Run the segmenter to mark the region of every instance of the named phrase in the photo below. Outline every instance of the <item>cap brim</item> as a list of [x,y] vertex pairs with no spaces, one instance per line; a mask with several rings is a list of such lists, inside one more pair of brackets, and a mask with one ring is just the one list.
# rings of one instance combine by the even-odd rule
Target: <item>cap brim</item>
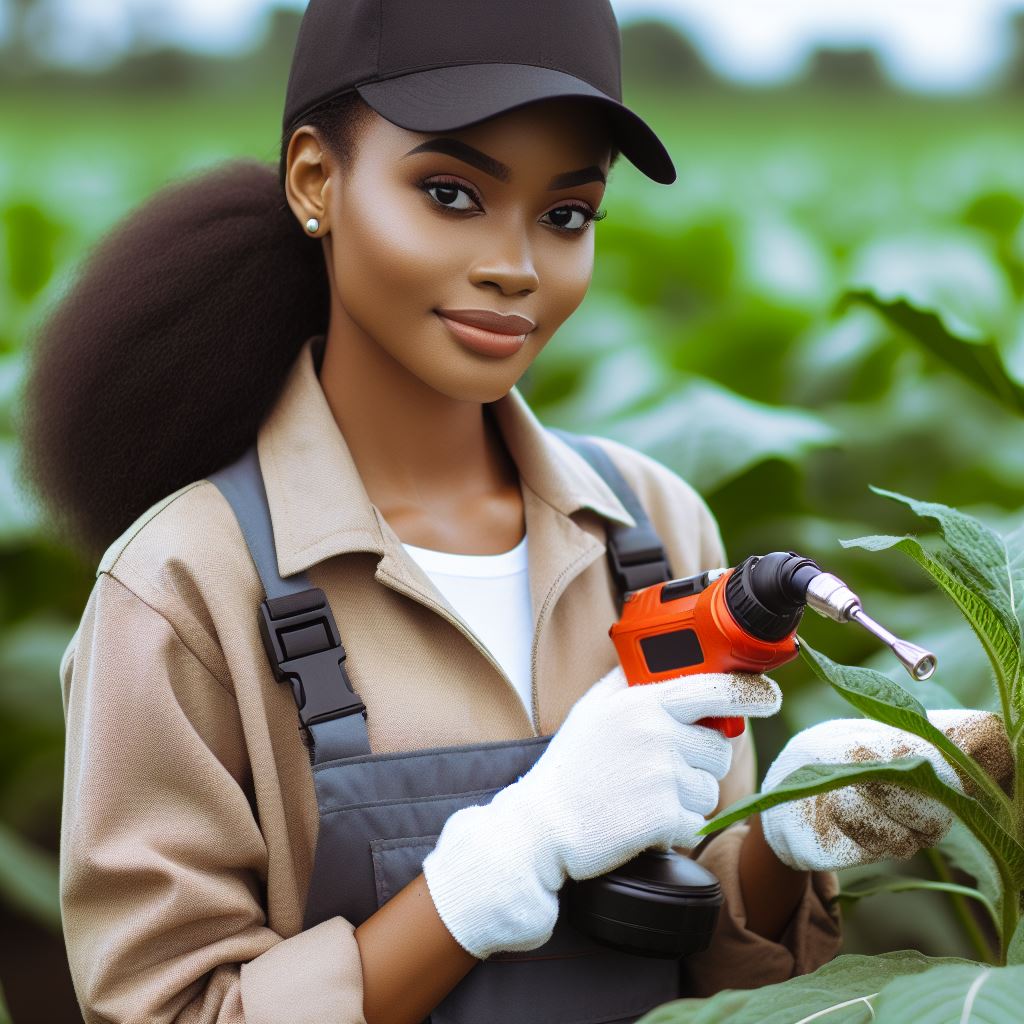
[[676,180],[676,172],[670,156],[653,130],[629,108],[579,78],[551,69],[527,65],[490,63],[449,66],[410,73],[397,77],[356,86],[356,90],[369,105],[388,121],[412,131],[433,132],[459,129],[527,104],[544,99],[578,97],[600,102],[609,119],[615,143],[625,157],[650,179],[663,184],[670,184]]

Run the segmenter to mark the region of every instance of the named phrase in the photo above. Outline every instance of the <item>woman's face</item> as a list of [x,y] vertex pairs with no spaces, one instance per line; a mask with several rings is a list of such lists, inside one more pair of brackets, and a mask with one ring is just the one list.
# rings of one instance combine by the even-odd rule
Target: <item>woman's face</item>
[[[327,180],[322,182],[320,221],[328,233],[325,248],[332,291],[330,337],[345,345],[375,345],[430,388],[457,400],[489,402],[506,395],[559,327],[581,303],[591,280],[594,252],[593,214],[599,211],[609,165],[610,140],[603,114],[585,101],[550,100],[524,107],[462,130],[423,134],[399,128],[372,111],[350,166],[341,166],[324,153]],[[441,309],[463,316],[469,311],[516,314],[536,326],[500,337],[450,324]]]

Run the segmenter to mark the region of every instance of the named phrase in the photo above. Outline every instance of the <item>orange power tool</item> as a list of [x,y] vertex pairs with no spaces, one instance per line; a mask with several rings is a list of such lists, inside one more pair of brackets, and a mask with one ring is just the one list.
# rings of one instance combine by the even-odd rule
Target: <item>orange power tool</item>
[[[732,569],[716,569],[683,579],[659,583],[628,593],[621,618],[609,631],[628,682],[634,686],[705,672],[767,672],[797,657],[797,630],[806,605],[839,623],[854,621],[889,645],[914,679],[927,679],[935,670],[935,654],[898,638],[863,613],[859,599],[842,580],[822,570],[818,564],[791,551],[775,551],[768,555],[750,557]],[[599,877],[566,887],[571,924],[606,945],[642,956],[676,958],[709,947],[722,901],[721,884],[709,870],[678,851],[648,850]],[[696,723],[718,729],[727,736],[738,736],[743,730],[742,718],[705,718]]]
[[[898,638],[864,614],[859,598],[838,578],[823,571],[815,562],[792,552],[777,552],[750,557],[734,569],[713,570],[691,577],[653,584],[627,593],[620,620],[609,630],[629,685],[645,685],[688,674],[735,671],[766,672],[793,659],[798,651],[796,632],[806,605],[837,621],[856,621],[886,643],[916,680],[928,679],[936,667],[934,654]],[[723,898],[718,879],[684,853],[649,849],[605,875],[566,885],[570,922],[603,944],[641,956],[675,959],[708,947]],[[703,718],[697,723],[718,729],[728,737],[740,735],[745,727],[743,717]]]
[[[814,561],[792,552],[775,552],[762,556],[750,556],[734,569],[713,570],[691,577],[661,582],[626,595],[620,620],[609,631],[629,685],[641,685],[696,673],[737,671],[758,673],[769,671],[794,659],[799,651],[796,633],[805,605],[838,622],[855,621],[888,645],[915,680],[929,679],[937,665],[935,655],[892,634],[864,613],[859,598],[839,578],[822,570]],[[745,725],[742,717],[704,718],[697,723],[719,729],[727,738],[741,735]]]

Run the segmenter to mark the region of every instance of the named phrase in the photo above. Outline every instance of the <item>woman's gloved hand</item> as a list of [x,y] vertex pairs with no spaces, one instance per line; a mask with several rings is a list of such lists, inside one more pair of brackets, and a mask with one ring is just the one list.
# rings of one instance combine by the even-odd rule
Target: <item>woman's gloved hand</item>
[[[832,870],[890,859],[905,859],[943,839],[952,824],[952,813],[934,798],[890,783],[861,783],[774,807],[760,814],[765,838],[781,861],[798,870]],[[854,763],[872,760],[887,761],[906,756],[927,756],[941,781],[963,792],[964,784],[933,745],[915,735],[869,719],[840,719],[820,723],[794,735],[767,771],[761,792],[770,792],[792,771],[811,763]],[[991,712],[953,709],[928,711],[929,720],[984,767],[1001,784],[1013,774],[1013,759],[1001,718]]]
[[569,877],[582,880],[608,872],[649,847],[696,846],[698,831],[718,802],[718,782],[729,770],[732,747],[718,731],[693,723],[706,716],[770,716],[781,707],[781,691],[768,677],[743,674],[703,674],[629,688],[620,667],[607,674],[578,700],[538,761],[519,781],[498,792],[489,804],[461,809],[447,820],[437,844],[422,866],[438,914],[460,945],[481,959],[496,951],[533,950],[550,938],[558,913],[557,892]]

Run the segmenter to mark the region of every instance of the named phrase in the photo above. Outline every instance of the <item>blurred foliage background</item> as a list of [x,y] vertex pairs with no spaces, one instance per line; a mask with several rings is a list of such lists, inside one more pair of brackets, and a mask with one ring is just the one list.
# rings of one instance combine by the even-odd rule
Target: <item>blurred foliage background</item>
[[[621,439],[663,461],[698,487],[718,517],[731,558],[786,547],[813,556],[860,592],[869,611],[895,631],[939,652],[938,688],[923,687],[932,706],[993,706],[983,656],[956,614],[908,563],[839,547],[838,538],[915,529],[905,512],[870,493],[869,484],[966,508],[1000,528],[1016,521],[1024,495],[1024,118],[1024,15],[1006,22],[1015,56],[985,92],[936,98],[902,92],[888,81],[871,50],[819,50],[798,80],[770,88],[742,88],[717,78],[688,39],[664,22],[636,21],[623,24],[625,97],[665,138],[680,174],[671,189],[651,183],[623,161],[613,174],[597,234],[597,267],[590,295],[520,384],[544,422]],[[239,154],[276,161],[280,110],[299,14],[278,9],[259,48],[235,58],[202,57],[172,48],[149,48],[93,75],[56,69],[34,60],[11,32],[0,62],[0,978],[15,1021],[77,1020],[59,933],[55,857],[61,798],[63,723],[57,668],[92,586],[94,569],[41,530],[39,514],[15,483],[18,395],[33,329],[73,274],[80,258],[107,229],[161,185],[190,171]],[[971,955],[950,907],[932,895],[906,894],[868,900],[847,912],[846,952],[870,952],[914,946],[932,954]],[[756,726],[763,768],[793,731],[826,717],[851,717],[851,710],[794,664],[776,673],[787,697],[780,718]],[[872,664],[899,677],[900,668],[860,631],[818,621],[804,626],[809,641],[838,660]],[[21,0],[7,7],[15,27],[34,5]]]

